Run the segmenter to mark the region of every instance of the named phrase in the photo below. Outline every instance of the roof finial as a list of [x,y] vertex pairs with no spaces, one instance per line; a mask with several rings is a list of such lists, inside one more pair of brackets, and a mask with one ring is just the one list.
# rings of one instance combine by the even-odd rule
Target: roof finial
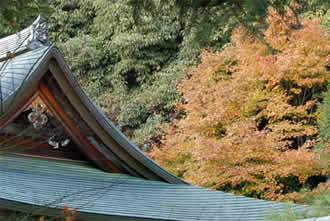
[[49,45],[48,34],[48,25],[46,21],[46,19],[43,15],[39,15],[35,22],[32,24],[30,36],[27,43],[28,47],[28,48],[32,50],[43,46],[47,46]]

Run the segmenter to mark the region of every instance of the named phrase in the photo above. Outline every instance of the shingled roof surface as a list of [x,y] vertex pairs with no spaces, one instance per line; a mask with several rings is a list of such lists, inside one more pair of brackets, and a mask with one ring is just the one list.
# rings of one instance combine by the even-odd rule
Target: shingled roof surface
[[[89,112],[92,119],[97,122],[125,153],[136,161],[135,163],[149,173],[151,177],[161,181],[150,180],[146,175],[144,179],[130,175],[107,173],[84,163],[70,163],[62,161],[45,160],[28,157],[0,156],[0,207],[15,210],[31,211],[37,206],[40,213],[51,214],[46,208],[59,208],[64,205],[78,209],[82,219],[91,220],[185,220],[189,221],[198,220],[264,220],[270,213],[272,209],[278,212],[284,208],[284,204],[276,202],[260,200],[235,195],[218,191],[214,191],[188,184],[170,173],[148,157],[126,138],[115,126],[94,104],[83,91],[73,76],[61,53],[54,45],[50,45],[47,40],[34,29],[43,27],[40,16],[32,26],[13,36],[0,40],[0,92],[1,106],[0,121],[3,114],[8,114],[15,103],[21,96],[36,85],[48,69],[50,59],[56,62],[70,84],[70,90],[74,91]],[[300,205],[292,205],[294,210],[305,210],[309,207]],[[137,173],[139,172],[137,168],[132,168]]]
[[48,47],[43,47],[38,49],[36,49],[25,53],[8,60],[0,62],[0,90],[1,100],[4,101],[11,95],[15,93],[18,88],[28,79],[30,73],[34,72],[34,71],[39,64],[43,57],[47,51]]
[[[198,220],[210,221],[215,220],[262,220],[274,211],[283,209],[284,205],[280,203],[244,197],[218,191],[214,191],[192,185],[178,184],[169,184],[164,182],[152,181],[121,174],[106,173],[85,164],[77,164],[18,157],[0,156],[0,198],[32,205],[55,207],[67,206],[78,209],[80,213],[90,213],[114,216],[119,220],[129,217],[162,220],[183,220],[187,221]],[[293,208],[303,210],[304,206],[293,205]]]
[[19,53],[27,49],[27,45],[26,43],[28,40],[31,34],[31,27],[28,28],[14,35],[9,36],[0,40],[0,59],[6,59],[8,56],[9,58],[11,53],[12,54]]
[[32,25],[21,31],[17,33],[7,37],[0,39],[0,60],[5,60],[11,57],[24,52],[30,50],[36,49],[42,45],[49,45],[48,38],[47,24],[44,17],[40,15]]

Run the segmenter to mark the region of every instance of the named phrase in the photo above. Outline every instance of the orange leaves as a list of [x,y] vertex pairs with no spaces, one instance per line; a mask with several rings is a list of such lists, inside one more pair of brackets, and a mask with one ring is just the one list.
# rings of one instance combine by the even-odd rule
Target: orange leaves
[[330,39],[316,20],[301,21],[301,27],[297,29],[298,22],[290,10],[287,15],[281,15],[270,9],[269,26],[265,33],[265,39],[278,53],[272,54],[265,45],[253,36],[247,36],[243,27],[239,27],[232,33],[232,44],[227,46],[223,51],[214,53],[206,50],[201,55],[201,64],[189,70],[189,77],[178,86],[184,96],[185,102],[179,106],[186,111],[186,117],[180,120],[174,121],[165,127],[165,133],[160,147],[154,147],[150,155],[169,170],[191,183],[208,187],[266,199],[302,199],[303,195],[297,192],[302,188],[308,187],[310,180],[314,177],[328,175],[319,161],[321,153],[312,150],[317,140],[318,132],[316,124],[318,114],[316,110],[317,98],[324,88],[323,85],[330,75],[326,67],[329,63]]
[[[264,74],[267,78],[279,83],[282,81],[293,81],[297,86],[310,88],[317,84],[323,84],[330,76],[330,74],[326,67],[329,65],[330,37],[322,28],[318,21],[314,20],[315,21],[303,21],[301,29],[295,30],[293,29],[287,37],[287,46],[281,49],[281,52],[273,56],[276,57],[276,61],[273,66],[273,72],[270,68]],[[263,61],[264,65],[268,65],[269,64]],[[276,39],[276,36],[272,37]],[[270,38],[266,40],[272,39]]]
[[69,210],[68,206],[63,206],[62,209],[64,213],[68,213],[69,211]]
[[289,40],[288,37],[292,31],[294,27],[299,25],[299,23],[296,19],[296,18],[294,14],[291,10],[287,9],[285,15],[281,15],[279,11],[272,8],[269,8],[268,12],[268,16],[266,20],[268,24],[268,28],[264,32],[264,34],[268,43],[275,49],[281,51],[286,48],[288,47]]
[[[58,220],[57,218],[56,220],[71,221],[75,221],[76,219],[77,214],[77,210],[75,209],[70,210],[68,206],[64,206],[60,209],[62,209],[62,213],[63,213]],[[45,216],[40,216],[38,220],[40,221],[44,221],[46,220]],[[49,219],[52,220],[54,219]]]
[[232,41],[236,48],[237,57],[242,65],[246,65],[245,70],[250,72],[259,73],[260,77],[268,82],[271,87],[278,85],[283,81],[293,82],[295,86],[311,88],[316,84],[321,84],[330,78],[330,74],[326,67],[330,64],[330,37],[321,26],[319,20],[306,20],[299,23],[289,9],[286,15],[280,15],[277,11],[270,9],[269,16],[267,20],[269,24],[268,28],[264,32],[266,42],[273,48],[279,51],[275,54],[271,54],[267,47],[257,39],[253,37],[247,37],[243,27],[240,27],[233,32]]
[[77,215],[77,210],[75,209],[69,209],[69,207],[67,206],[63,206],[62,208],[64,219],[66,221],[73,221],[77,220],[75,218]]

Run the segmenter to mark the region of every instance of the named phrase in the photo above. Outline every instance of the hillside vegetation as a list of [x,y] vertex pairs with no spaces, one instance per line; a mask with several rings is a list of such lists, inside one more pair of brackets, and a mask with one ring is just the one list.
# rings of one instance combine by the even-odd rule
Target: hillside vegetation
[[[88,93],[126,135],[145,151],[149,151],[153,143],[159,142],[160,134],[160,124],[167,122],[181,114],[176,109],[176,103],[181,100],[181,96],[176,87],[177,83],[185,73],[185,67],[198,63],[198,57],[201,48],[206,47],[221,48],[226,43],[230,41],[231,30],[240,21],[256,21],[255,16],[248,14],[253,8],[248,4],[233,3],[229,1],[223,1],[213,4],[218,1],[190,0],[185,1],[171,0],[161,1],[155,0],[137,1],[133,0],[117,1],[96,0],[77,0],[73,1],[55,0],[51,5],[54,13],[50,16],[52,39],[62,51],[75,74]],[[264,7],[261,3],[259,7],[260,15],[264,14]],[[251,29],[255,26],[251,25]]]

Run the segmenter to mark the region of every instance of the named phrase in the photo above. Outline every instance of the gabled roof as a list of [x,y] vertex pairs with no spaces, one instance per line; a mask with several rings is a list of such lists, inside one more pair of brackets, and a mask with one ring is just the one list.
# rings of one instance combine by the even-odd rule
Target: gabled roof
[[[27,157],[20,158],[0,156],[0,206],[11,209],[24,210],[33,206],[45,206],[51,208],[58,208],[64,204],[72,208],[76,208],[86,217],[97,217],[101,220],[106,220],[110,217],[116,220],[252,220],[263,220],[265,216],[269,214],[271,207],[278,211],[283,209],[283,204],[279,203],[243,197],[217,191],[213,191],[190,185],[167,171],[147,156],[122,133],[98,108],[89,98],[75,79],[58,48],[48,43],[46,25],[40,16],[33,25],[19,33],[0,40],[0,102],[1,106],[0,117],[0,129],[11,120],[33,94],[43,89],[44,82],[50,79],[48,86],[58,85],[59,94],[64,94],[63,99],[70,103],[70,114],[64,113],[63,121],[77,114],[78,121],[82,121],[87,132],[83,131],[75,140],[84,139],[83,145],[87,143],[94,148],[81,147],[89,158],[96,164],[102,167],[103,163],[111,163],[124,174],[106,173],[90,166],[53,161],[38,160]],[[294,205],[294,210],[306,209],[306,207]],[[99,198],[88,199],[87,195],[97,196],[100,189]],[[67,130],[76,129],[75,125],[67,125]],[[69,200],[64,200],[63,196],[70,194]],[[84,191],[91,189],[90,193]]]
[[[11,48],[15,53],[12,52],[10,57],[1,62],[0,71],[0,124],[9,116],[16,112],[29,96],[38,90],[40,80],[49,72],[50,72],[59,84],[63,92],[74,105],[76,110],[93,130],[97,130],[104,135],[103,139],[108,140],[107,144],[102,146],[98,145],[98,151],[116,164],[126,172],[134,176],[144,177],[153,180],[160,180],[172,183],[185,183],[165,170],[141,151],[138,147],[128,140],[124,134],[119,130],[115,126],[98,108],[90,99],[75,79],[63,56],[55,45],[50,45],[43,37],[41,42],[38,34],[39,37],[33,37],[33,41],[20,41],[24,43]],[[28,30],[34,30],[34,27],[38,27],[38,33],[43,33],[44,36],[48,36],[47,31],[47,25],[39,22],[43,21],[40,16],[38,18]],[[3,45],[11,45],[11,41],[16,41],[27,32],[25,28],[22,32],[6,38],[0,41]],[[115,154],[108,154],[109,151]],[[46,29],[41,31],[41,27]],[[36,31],[31,31],[31,33],[36,33]]]

